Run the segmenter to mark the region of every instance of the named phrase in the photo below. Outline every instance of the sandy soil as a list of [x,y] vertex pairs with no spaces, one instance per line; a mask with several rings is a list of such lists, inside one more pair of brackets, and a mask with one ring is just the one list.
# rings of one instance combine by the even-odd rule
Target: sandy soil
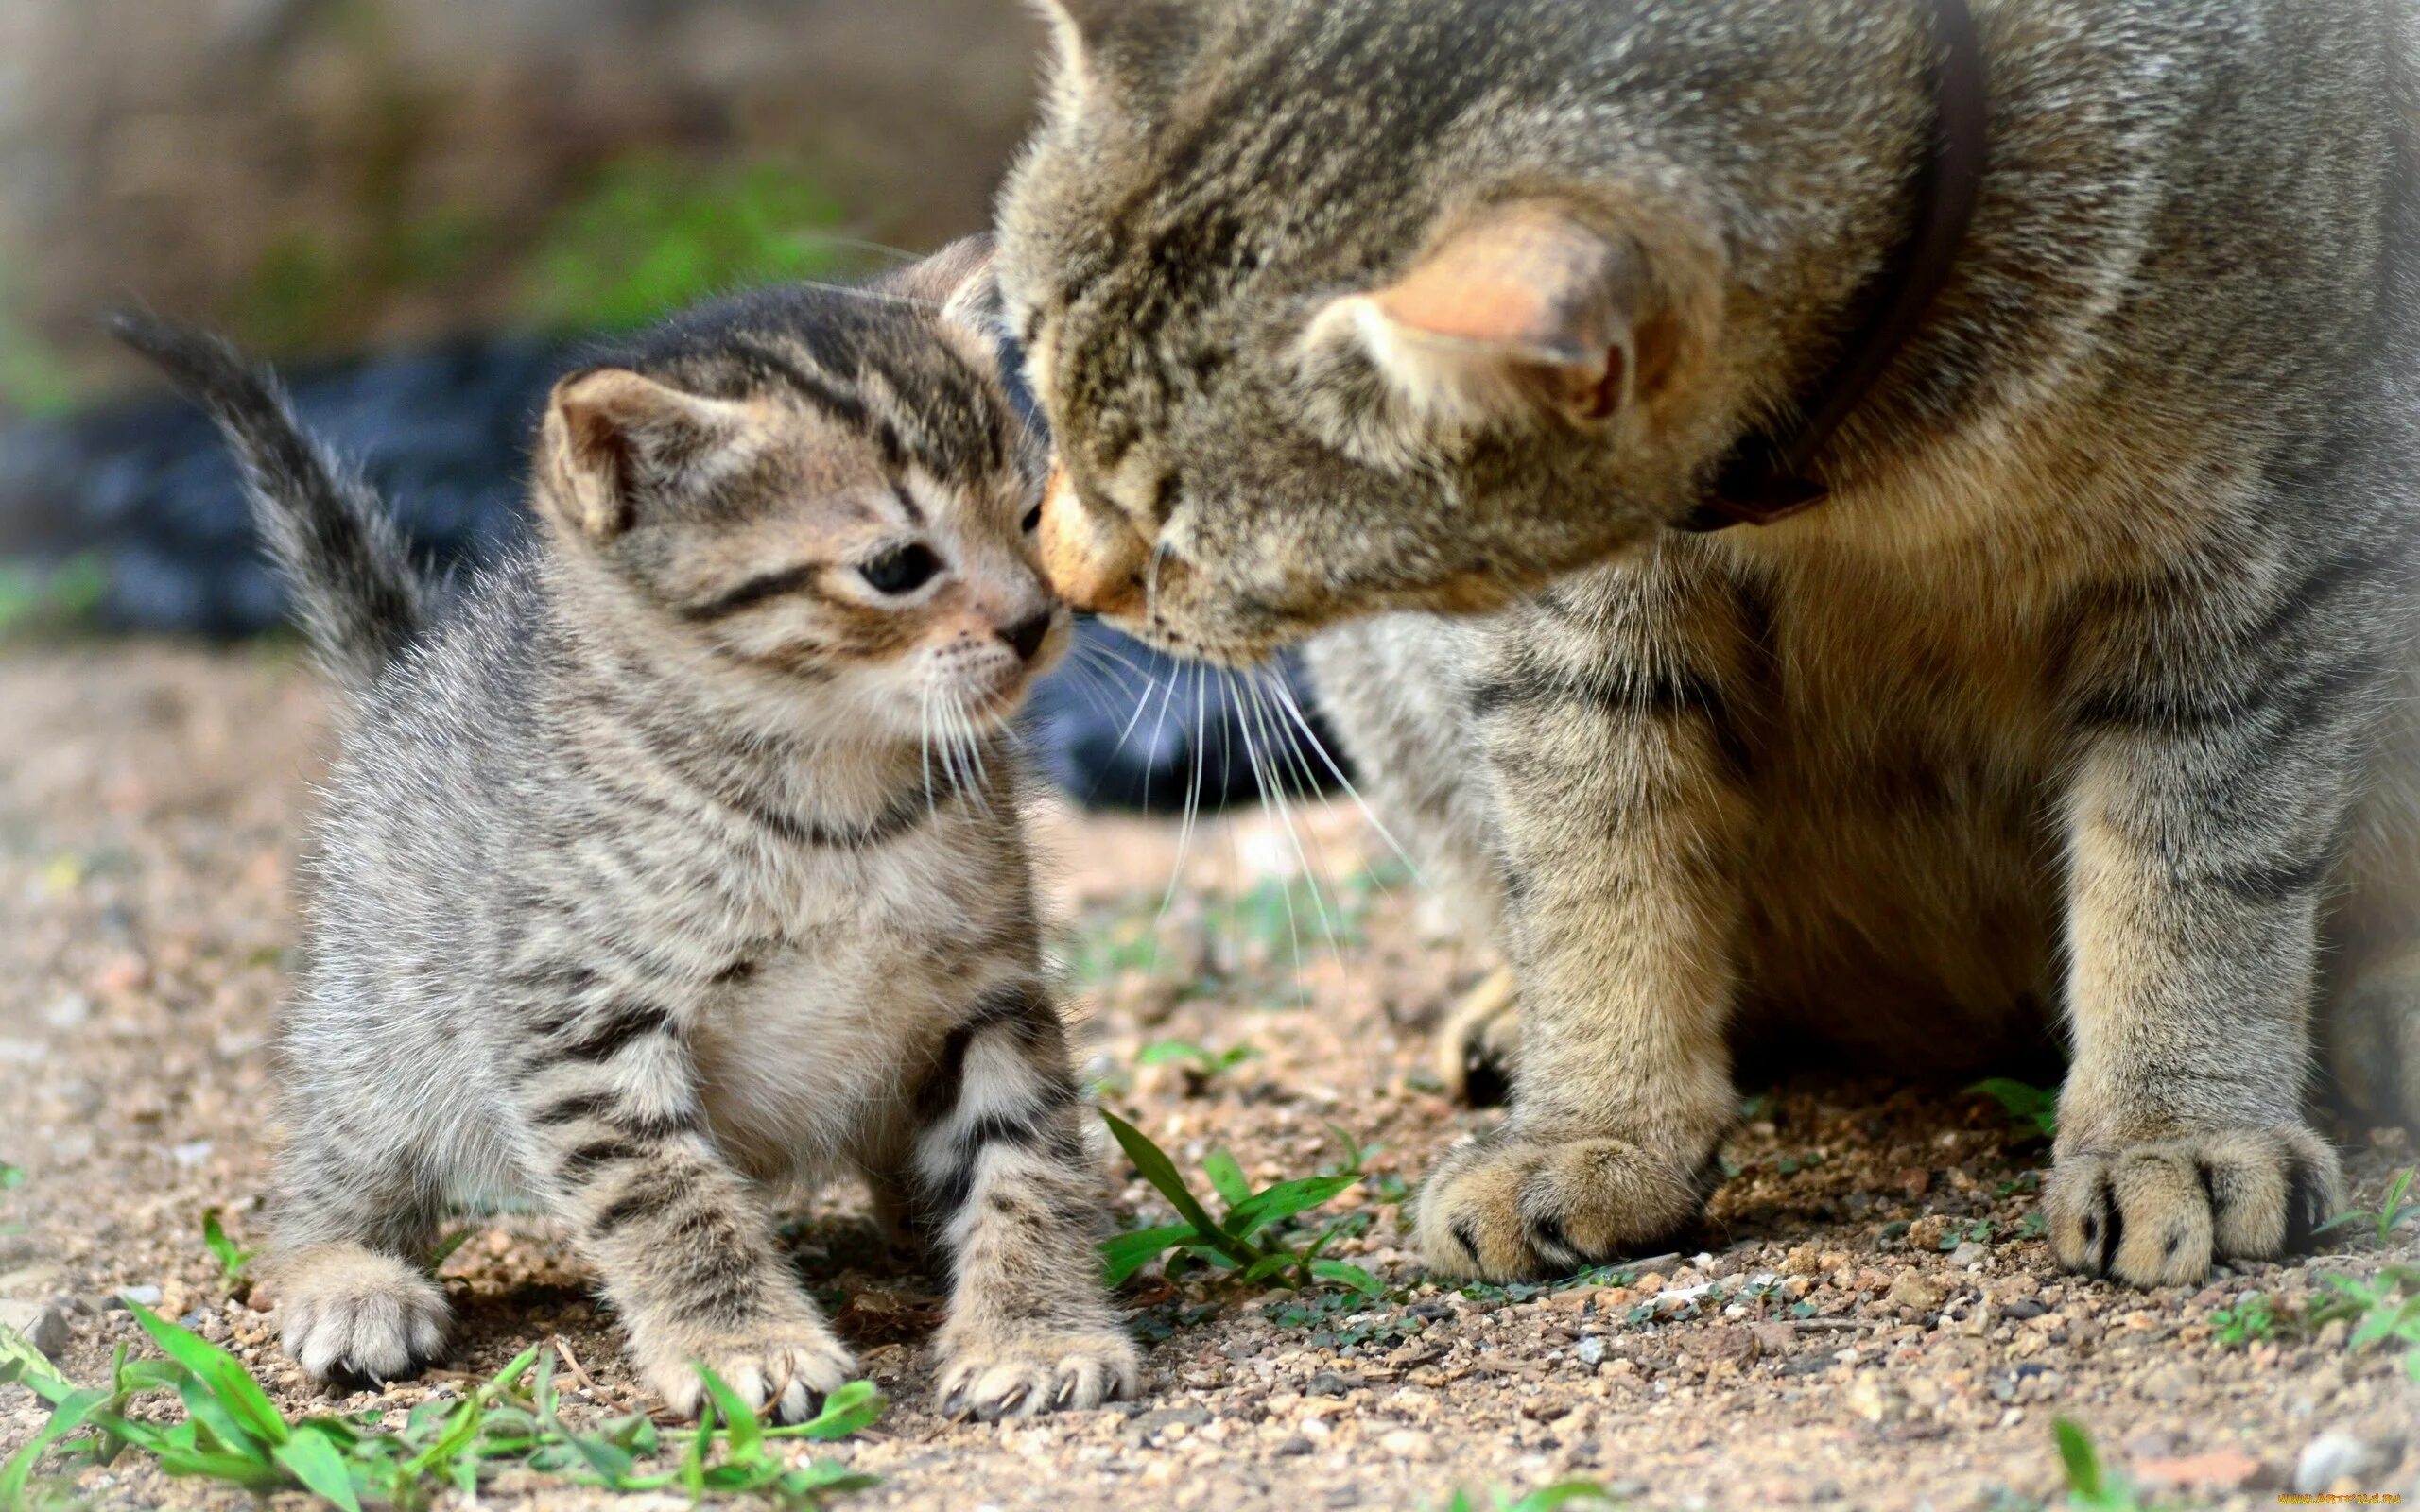
[[[2345,1324],[2231,1344],[2212,1315],[2256,1291],[2289,1316],[2341,1276],[2420,1259],[2420,1235],[2388,1251],[2340,1229],[2334,1252],[2222,1274],[2206,1286],[2138,1294],[2061,1277],[2031,1231],[2043,1149],[1974,1097],[1813,1077],[1754,1091],[1705,1235],[1626,1285],[1471,1294],[1425,1284],[1404,1237],[1403,1186],[1477,1116],[1447,1105],[1427,1074],[1426,1023],[1474,971],[1424,929],[1418,900],[1346,808],[1298,816],[1336,940],[1322,935],[1285,830],[1256,815],[1195,833],[1174,906],[1159,912],[1178,847],[1173,825],[1050,817],[1047,828],[1103,1095],[1191,1168],[1222,1146],[1257,1180],[1306,1174],[1343,1156],[1339,1128],[1364,1143],[1375,1179],[1339,1203],[1368,1220],[1336,1250],[1400,1289],[1369,1307],[1148,1278],[1132,1288],[1137,1328],[1153,1339],[1141,1401],[1022,1425],[947,1423],[927,1410],[934,1280],[887,1262],[855,1195],[836,1193],[804,1212],[796,1245],[809,1284],[849,1296],[840,1321],[895,1406],[878,1429],[838,1452],[886,1484],[844,1504],[870,1508],[1417,1507],[1584,1476],[1647,1507],[2020,1508],[2060,1500],[2052,1419],[2072,1417],[2164,1506],[2274,1506],[2296,1481],[2420,1499],[2420,1393],[2396,1350],[2349,1349]],[[156,1286],[162,1309],[239,1352],[290,1411],[323,1406],[274,1347],[274,1314],[230,1297],[198,1238],[201,1211],[218,1205],[242,1240],[278,1133],[267,1115],[270,1029],[292,935],[288,885],[322,714],[312,680],[282,654],[137,647],[13,653],[0,673],[0,1155],[28,1177],[0,1198],[0,1298],[60,1309],[68,1373],[96,1380],[113,1345],[139,1335],[112,1296]],[[455,1254],[443,1273],[462,1313],[458,1369],[491,1371],[528,1343],[561,1337],[596,1383],[571,1394],[575,1413],[647,1406],[617,1363],[614,1330],[558,1236],[493,1228]],[[80,1486],[96,1507],[238,1505],[243,1496],[166,1480],[130,1458]],[[2338,1129],[2365,1200],[2412,1156],[2401,1132]],[[481,1501],[527,1509],[626,1504],[603,1494],[506,1476]],[[1137,1060],[1144,1046],[1170,1039],[1253,1054],[1214,1077]],[[0,1455],[42,1420],[26,1392],[0,1387]],[[402,1409],[459,1383],[441,1377],[341,1404]],[[1120,1216],[1164,1222],[1165,1205],[1130,1180]]]

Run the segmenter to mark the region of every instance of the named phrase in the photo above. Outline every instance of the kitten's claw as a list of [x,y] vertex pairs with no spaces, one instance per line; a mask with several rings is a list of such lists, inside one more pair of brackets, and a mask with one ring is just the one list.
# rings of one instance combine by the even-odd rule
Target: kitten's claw
[[1123,1332],[1083,1333],[1005,1339],[994,1346],[961,1345],[947,1349],[948,1360],[936,1390],[940,1411],[946,1417],[971,1416],[985,1421],[1028,1417],[1048,1411],[1090,1408],[1133,1392],[1139,1376],[1139,1355]]
[[806,1421],[821,1411],[824,1400],[856,1375],[856,1361],[821,1320],[810,1318],[769,1323],[714,1339],[693,1339],[677,1350],[667,1345],[648,1351],[642,1370],[672,1413],[690,1419],[699,1417],[705,1392],[694,1364],[702,1364],[746,1402],[784,1426]]
[[355,1389],[415,1377],[442,1354],[451,1310],[440,1284],[402,1260],[355,1246],[325,1246],[302,1252],[278,1265],[273,1285],[280,1298],[281,1335],[285,1351],[313,1378]]
[[2216,1259],[2271,1259],[2303,1244],[2342,1204],[2341,1166],[2334,1151],[2307,1128],[2242,1128],[2207,1131],[2058,1158],[2042,1194],[2050,1246],[2063,1267],[2144,1286],[2189,1284],[2204,1280]]

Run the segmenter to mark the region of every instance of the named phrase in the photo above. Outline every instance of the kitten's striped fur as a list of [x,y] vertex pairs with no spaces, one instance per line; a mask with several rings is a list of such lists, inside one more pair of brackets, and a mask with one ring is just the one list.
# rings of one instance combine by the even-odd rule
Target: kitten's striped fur
[[770,1200],[786,1184],[861,1170],[893,1219],[937,1238],[955,1274],[940,1381],[946,1407],[994,1417],[1093,1403],[1133,1387],[1137,1358],[1098,1282],[1097,1170],[1042,948],[1005,713],[1067,638],[1024,540],[1041,461],[1002,390],[973,310],[988,278],[979,250],[964,246],[857,292],[787,288],[700,311],[562,381],[541,438],[535,490],[544,540],[469,585],[450,612],[402,621],[426,596],[370,506],[296,431],[275,390],[219,345],[146,325],[130,335],[216,411],[247,463],[257,510],[306,608],[305,625],[354,696],[309,870],[308,958],[283,1036],[287,1141],[278,1164],[268,1273],[288,1350],[315,1377],[386,1380],[413,1373],[442,1349],[448,1306],[421,1261],[449,1203],[513,1198],[564,1217],[596,1267],[643,1378],[679,1412],[698,1408],[697,1361],[785,1420],[799,1420],[856,1369],[777,1246]]

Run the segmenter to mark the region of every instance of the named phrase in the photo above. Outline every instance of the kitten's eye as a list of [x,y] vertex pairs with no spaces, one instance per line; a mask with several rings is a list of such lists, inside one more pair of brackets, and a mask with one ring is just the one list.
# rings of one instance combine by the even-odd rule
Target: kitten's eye
[[890,595],[906,594],[925,584],[942,571],[942,563],[933,551],[920,543],[910,543],[886,552],[860,566],[859,572],[864,580],[878,593]]
[[1030,534],[1038,530],[1043,519],[1043,505],[1038,501],[1025,516],[1022,523],[1022,528],[1025,533]]

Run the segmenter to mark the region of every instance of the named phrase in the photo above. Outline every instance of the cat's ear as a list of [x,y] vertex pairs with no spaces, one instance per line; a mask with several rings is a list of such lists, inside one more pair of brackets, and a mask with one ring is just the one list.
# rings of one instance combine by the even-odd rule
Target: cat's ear
[[598,368],[575,373],[559,382],[552,393],[540,446],[542,479],[538,493],[542,507],[580,535],[598,541],[610,541],[633,527],[648,502],[680,495],[747,433],[749,413],[737,404],[688,394],[625,369]]
[[1492,205],[1446,229],[1398,281],[1381,289],[1339,298],[1316,315],[1304,339],[1306,349],[1356,346],[1416,421],[1446,426],[1495,422],[1544,412],[1584,426],[1608,421],[1626,408],[1660,375],[1668,346],[1648,307],[1649,280],[1644,250],[1626,238],[1608,236],[1559,205],[1540,200]]

